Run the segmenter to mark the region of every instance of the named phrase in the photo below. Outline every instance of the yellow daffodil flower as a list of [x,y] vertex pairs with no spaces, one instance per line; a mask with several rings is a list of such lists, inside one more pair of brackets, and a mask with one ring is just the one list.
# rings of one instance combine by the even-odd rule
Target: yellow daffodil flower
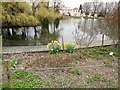
[[54,43],[58,43],[58,41],[54,40]]
[[60,46],[62,46],[61,42],[59,45]]
[[53,51],[53,49],[50,50]]

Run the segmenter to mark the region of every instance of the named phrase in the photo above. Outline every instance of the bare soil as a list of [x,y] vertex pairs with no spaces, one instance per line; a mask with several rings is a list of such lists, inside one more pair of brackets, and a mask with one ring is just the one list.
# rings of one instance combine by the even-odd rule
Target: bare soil
[[[116,56],[116,60],[113,59],[113,57],[104,57],[101,59],[97,60],[94,58],[84,57],[80,54],[76,53],[69,54],[69,53],[62,52],[58,54],[50,54],[47,52],[42,52],[40,53],[27,53],[11,54],[7,54],[3,55],[3,59],[9,59],[13,56],[17,57],[18,61],[17,69],[18,68],[29,70],[33,70],[32,71],[37,74],[45,81],[49,84],[51,88],[60,88],[69,87],[73,87],[80,88],[78,87],[85,88],[83,87],[92,88],[90,87],[95,88],[117,88],[118,84],[118,78],[117,65],[118,67],[117,61],[118,61]],[[69,66],[74,65],[78,67],[79,67],[81,74],[79,75],[69,72],[69,69],[64,69],[67,67],[71,67]],[[89,78],[93,78],[97,75],[98,75],[102,76],[96,80],[92,80]],[[57,69],[57,68],[61,68],[59,67],[65,67],[62,69]],[[39,70],[42,68],[44,68],[44,70]],[[54,68],[56,69],[48,69],[50,68]],[[103,65],[104,66],[99,66],[99,65]],[[89,67],[89,66],[93,66],[94,67]]]

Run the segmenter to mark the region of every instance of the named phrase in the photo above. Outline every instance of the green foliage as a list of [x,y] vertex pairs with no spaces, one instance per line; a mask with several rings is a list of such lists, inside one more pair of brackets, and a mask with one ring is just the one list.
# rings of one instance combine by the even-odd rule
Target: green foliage
[[55,20],[56,18],[60,18],[61,16],[61,14],[57,12],[54,12],[54,9],[50,8],[47,8],[43,5],[41,5],[38,9],[35,14],[38,19],[42,21],[47,18],[49,22],[51,22]]
[[13,2],[15,3],[11,2],[6,2],[2,3],[2,25],[5,26],[28,26],[33,25],[31,26],[36,25],[39,23],[37,18],[32,15],[33,11],[32,13],[32,7],[28,4],[30,3],[22,2]]
[[[47,48],[49,48],[51,54],[52,53],[57,53],[61,51],[59,50],[63,50],[63,47],[61,43],[58,43],[58,41],[53,41],[50,43],[48,43]],[[73,53],[75,51],[76,43],[72,42],[73,43],[65,42],[64,45],[64,50],[69,53]]]
[[50,43],[48,43],[47,48],[50,50],[48,51],[52,54],[57,53],[61,52],[59,51],[63,49],[62,48],[60,44],[59,45],[58,41],[53,41]]
[[7,88],[8,87],[7,82],[3,82],[5,83],[0,83],[0,90],[2,89],[3,90],[3,88]]
[[86,86],[87,85],[81,84],[79,85],[75,85],[74,88],[79,88],[79,90],[85,90]]
[[34,17],[34,16],[23,13],[19,14],[18,14],[15,16],[14,17],[11,23],[13,24],[11,25],[16,25],[20,26],[27,25],[25,26],[33,25],[33,26],[38,24],[39,23],[37,19],[37,18]]
[[117,84],[112,80],[108,80],[108,85],[107,83],[108,88],[112,88],[109,90],[117,90],[118,86],[118,82]]
[[73,53],[75,49],[75,47],[71,45],[68,45],[65,50],[66,52]]
[[113,52],[115,57],[116,55],[118,57],[119,56],[118,49],[113,46],[108,46],[106,47],[102,47],[88,48],[87,50],[85,49],[81,49],[80,52],[83,56],[85,56],[97,59],[98,60],[103,58],[104,57],[108,57],[110,52]]
[[[37,88],[48,87],[44,85],[42,85],[42,81],[40,77],[37,75],[36,75],[29,71],[23,70],[16,70],[13,74],[13,80],[12,80],[14,88]],[[7,83],[3,82],[5,83],[2,83],[2,88],[6,88],[7,87]]]
[[42,88],[50,88],[50,87],[51,84],[49,80],[45,80],[47,81],[43,81]]
[[64,45],[65,51],[69,53],[73,53],[75,51],[76,43],[72,42],[73,43],[65,42]]
[[71,73],[75,74],[80,75],[81,73],[80,69],[74,65],[72,65],[70,71]]
[[23,70],[18,70],[14,72],[13,77],[14,78],[13,83],[15,88],[38,88],[42,87],[42,83],[41,78],[37,75],[36,75],[31,72]]
[[40,22],[41,21],[42,21],[47,18],[49,22],[53,22],[56,18],[60,18],[61,17],[60,13],[56,12],[54,12],[54,9],[46,7],[45,5],[44,7],[44,4],[37,5],[40,6],[36,8],[35,12],[35,16],[33,16],[33,11],[32,7],[29,3],[25,2],[2,2],[2,6],[0,6],[2,10],[2,24],[4,27],[9,26],[34,26],[39,24]]
[[91,84],[96,81],[99,81],[105,79],[101,76],[103,75],[97,74],[96,75],[92,77],[87,79],[86,82],[87,84]]
[[10,61],[11,65],[11,67],[14,67],[15,68],[17,64],[17,58],[16,57],[12,57]]

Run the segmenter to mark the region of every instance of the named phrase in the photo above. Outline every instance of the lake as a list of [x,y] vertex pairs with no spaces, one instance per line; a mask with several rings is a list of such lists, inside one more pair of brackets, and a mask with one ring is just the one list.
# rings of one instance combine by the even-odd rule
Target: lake
[[[30,27],[14,28],[14,30],[10,28],[9,30],[5,28],[2,29],[3,37],[3,46],[36,46],[45,45],[51,41],[54,40],[58,40],[60,43],[63,35],[64,41],[65,42],[79,42],[77,43],[89,42],[91,39],[94,42],[101,42],[102,38],[102,33],[107,30],[104,30],[99,27],[99,25],[101,22],[101,20],[99,19],[87,19],[80,17],[82,18],[71,18],[58,21],[56,25],[56,23],[50,23],[48,27],[44,28],[41,25],[36,27]],[[104,39],[106,40],[110,40],[111,39],[108,34],[105,33]]]

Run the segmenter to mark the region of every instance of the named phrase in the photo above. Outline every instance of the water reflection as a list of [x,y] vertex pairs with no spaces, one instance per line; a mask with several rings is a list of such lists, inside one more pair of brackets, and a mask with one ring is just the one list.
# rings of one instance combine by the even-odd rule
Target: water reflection
[[[59,30],[55,30],[58,28],[59,24],[59,20],[57,19],[56,18],[55,22],[51,23],[48,22],[46,18],[42,23],[42,25],[41,26],[33,27],[29,27],[13,28],[4,28],[2,29],[3,35],[3,45],[6,46],[17,46],[15,45],[19,46],[17,45],[29,46],[44,45],[45,45],[53,40],[58,40],[59,34]],[[53,25],[53,27],[50,26]],[[50,31],[54,30],[53,31],[53,32]]]
[[[84,38],[84,40],[84,42],[86,42],[90,40],[88,39],[85,40],[85,38],[90,37],[92,37],[97,36],[94,38],[94,42],[97,41],[101,41],[102,35],[102,33],[107,31],[106,29],[102,30],[101,29],[99,25],[101,22],[101,20],[97,19],[91,19],[79,18],[77,19],[71,18],[69,19],[62,20],[56,19],[53,23],[49,23],[46,18],[43,22],[42,22],[40,26],[34,27],[30,27],[12,28],[4,28],[2,29],[3,35],[3,45],[6,46],[12,46],[19,45],[28,46],[45,45],[53,40],[59,40],[57,41],[61,42],[61,36],[63,36],[65,43],[66,41],[71,42],[76,41],[75,36],[75,34],[79,35],[76,37],[80,37],[78,39],[79,42],[79,39]],[[109,40],[110,38],[108,34],[109,33],[105,33],[105,40]],[[80,32],[78,32],[76,34],[76,30]]]

